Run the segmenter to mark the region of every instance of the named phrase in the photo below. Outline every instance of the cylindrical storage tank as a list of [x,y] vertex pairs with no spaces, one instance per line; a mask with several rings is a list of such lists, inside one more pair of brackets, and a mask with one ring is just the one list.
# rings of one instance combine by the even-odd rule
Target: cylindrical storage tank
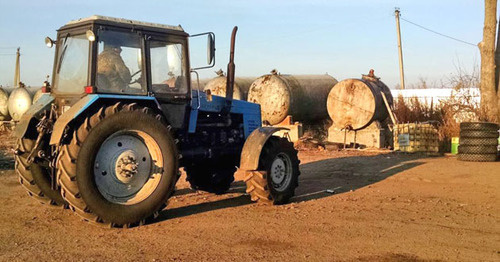
[[[250,86],[255,78],[247,77],[236,77],[234,82],[233,99],[242,100],[246,100]],[[210,90],[212,95],[215,95],[225,97],[226,95],[226,89],[227,77],[223,75],[219,74],[220,75],[210,80],[204,87],[204,91]]]
[[10,117],[8,109],[8,100],[9,96],[7,92],[2,88],[0,88],[0,121],[5,121],[10,120]]
[[332,88],[328,95],[327,104],[328,114],[333,121],[335,126],[339,128],[347,128],[351,130],[359,130],[365,128],[374,121],[384,121],[389,115],[381,93],[384,92],[389,105],[392,106],[393,100],[390,90],[386,85],[375,76],[363,75],[362,79],[350,79],[342,80]]
[[31,87],[25,87],[28,92],[31,96],[32,98],[40,89],[41,91],[41,87],[33,87],[29,86]]
[[7,93],[8,96],[15,88],[16,87],[7,86],[6,87],[2,87],[3,91]]
[[43,93],[41,88],[40,88],[34,93],[32,101],[33,105],[44,93]]
[[329,90],[337,83],[336,79],[329,75],[287,75],[277,74],[274,70],[270,74],[259,77],[251,84],[248,94],[248,101],[251,102],[261,104],[262,122],[272,125],[280,124],[288,115],[292,116],[293,120],[308,123],[326,119],[328,115],[326,107],[326,100]]
[[32,103],[32,99],[28,91],[23,87],[18,87],[13,90],[10,95],[8,101],[8,107],[9,113],[13,120],[15,121],[19,121],[22,115],[28,110]]
[[198,90],[202,91],[204,88],[204,87],[210,79],[199,79],[199,83],[195,75],[193,75],[191,79],[191,86],[192,90]]

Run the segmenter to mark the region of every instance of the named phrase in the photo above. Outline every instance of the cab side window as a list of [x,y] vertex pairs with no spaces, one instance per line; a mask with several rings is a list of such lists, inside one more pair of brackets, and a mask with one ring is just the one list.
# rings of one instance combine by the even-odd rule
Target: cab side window
[[159,41],[151,41],[150,46],[151,80],[153,92],[158,93],[187,93],[187,81],[185,69],[184,54],[183,45],[178,43],[171,43]]

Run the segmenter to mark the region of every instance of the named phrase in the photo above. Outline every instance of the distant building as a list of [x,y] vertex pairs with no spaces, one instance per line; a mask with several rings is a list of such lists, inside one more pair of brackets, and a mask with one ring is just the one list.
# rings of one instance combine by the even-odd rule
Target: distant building
[[390,89],[396,103],[400,94],[406,102],[410,101],[416,98],[421,103],[429,106],[432,104],[436,104],[443,100],[448,100],[454,96],[470,96],[472,101],[479,104],[480,100],[480,95],[479,88],[465,88],[458,91],[454,89],[448,88],[439,89],[437,88],[432,88],[428,89],[403,89],[405,90],[397,89],[399,90]]

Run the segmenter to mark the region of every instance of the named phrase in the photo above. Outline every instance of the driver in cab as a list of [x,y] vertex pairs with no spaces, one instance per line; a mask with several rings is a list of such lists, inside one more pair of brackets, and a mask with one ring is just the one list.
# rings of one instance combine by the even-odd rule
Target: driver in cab
[[125,64],[120,54],[122,50],[120,46],[113,45],[109,44],[105,44],[102,52],[98,56],[98,64],[97,68],[98,78],[98,86],[108,90],[114,90],[119,91],[123,90],[127,87],[131,80],[131,74],[129,68]]

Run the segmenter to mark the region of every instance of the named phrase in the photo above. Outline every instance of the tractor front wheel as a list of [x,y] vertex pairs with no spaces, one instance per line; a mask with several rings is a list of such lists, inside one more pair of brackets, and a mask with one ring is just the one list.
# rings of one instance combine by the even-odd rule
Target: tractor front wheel
[[266,142],[259,158],[259,170],[247,172],[245,179],[247,187],[247,193],[250,194],[252,201],[258,201],[271,202],[274,204],[286,204],[295,193],[295,189],[298,185],[298,178],[300,174],[299,167],[299,162],[297,154],[297,150],[294,149],[293,144],[286,139],[273,136]]

